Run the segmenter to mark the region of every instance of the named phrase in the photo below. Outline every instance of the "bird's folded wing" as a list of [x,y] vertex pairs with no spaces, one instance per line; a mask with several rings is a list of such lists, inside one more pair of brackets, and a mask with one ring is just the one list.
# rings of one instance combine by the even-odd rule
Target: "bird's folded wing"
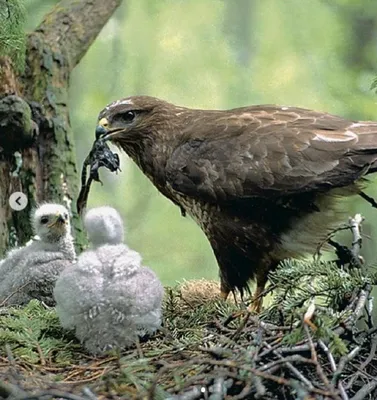
[[167,181],[173,190],[194,198],[217,202],[250,197],[264,197],[279,196],[315,190],[327,190],[333,187],[345,186],[376,168],[377,150],[377,124],[370,122],[359,123],[348,121],[326,114],[318,114],[322,118],[293,118],[279,121],[275,119],[251,124],[237,123],[208,127],[212,132],[208,135],[199,134],[197,139],[189,138],[176,148],[167,163],[166,170]]

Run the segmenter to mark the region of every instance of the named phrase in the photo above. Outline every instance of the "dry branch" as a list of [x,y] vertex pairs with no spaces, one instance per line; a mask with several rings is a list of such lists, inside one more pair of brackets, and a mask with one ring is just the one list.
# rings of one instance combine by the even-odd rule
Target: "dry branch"
[[78,64],[101,30],[117,8],[121,4],[122,0],[82,0],[78,1],[72,0],[61,0],[51,12],[47,14],[35,33],[43,35],[43,41],[52,48],[59,48],[61,52],[65,51],[69,58],[70,69],[72,69]]

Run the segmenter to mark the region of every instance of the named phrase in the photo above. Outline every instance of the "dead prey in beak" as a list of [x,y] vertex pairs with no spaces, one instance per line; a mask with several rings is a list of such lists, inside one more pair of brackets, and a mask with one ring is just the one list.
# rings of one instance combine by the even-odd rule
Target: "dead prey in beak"
[[[107,136],[104,135],[109,132],[101,125],[99,125],[96,130],[96,139],[89,154],[84,161],[81,176],[81,189],[77,201],[77,210],[80,215],[82,214],[86,207],[86,206],[91,184],[93,180],[102,184],[98,172],[99,168],[104,167],[108,169],[112,172],[117,172],[120,168],[120,163],[118,154],[112,152],[106,142]],[[87,181],[87,168],[89,165],[89,177]]]

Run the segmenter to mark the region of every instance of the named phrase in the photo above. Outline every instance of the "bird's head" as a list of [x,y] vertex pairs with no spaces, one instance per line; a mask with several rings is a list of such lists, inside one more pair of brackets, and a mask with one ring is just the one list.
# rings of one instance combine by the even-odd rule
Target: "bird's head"
[[84,225],[88,234],[89,241],[96,247],[106,244],[113,244],[113,245],[122,243],[124,238],[124,230],[122,218],[114,208],[106,206],[98,207],[88,210],[84,218]]
[[62,205],[50,203],[46,203],[37,208],[32,215],[32,223],[35,235],[38,235],[41,240],[48,242],[55,242],[66,236],[70,231],[70,222],[68,210]]
[[127,152],[134,146],[142,146],[143,141],[153,140],[157,134],[161,136],[164,134],[166,125],[170,125],[174,124],[174,118],[183,108],[175,106],[165,101],[149,96],[134,96],[115,101],[106,106],[99,114],[96,130],[96,138],[108,140],[122,148]]

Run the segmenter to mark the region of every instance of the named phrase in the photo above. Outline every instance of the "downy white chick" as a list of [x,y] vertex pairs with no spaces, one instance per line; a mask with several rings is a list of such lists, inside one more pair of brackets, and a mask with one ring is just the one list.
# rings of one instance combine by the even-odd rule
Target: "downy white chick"
[[89,352],[95,354],[100,354],[113,348],[122,349],[132,346],[137,341],[137,336],[155,332],[161,326],[161,311],[163,295],[163,286],[153,271],[141,265],[141,255],[122,244],[124,232],[122,219],[116,210],[110,207],[99,207],[89,210],[85,215],[84,224],[93,247],[80,255],[76,264],[64,270],[57,281],[54,293],[57,304],[56,308],[62,327],[75,329],[76,336],[84,345]]
[[76,255],[72,236],[68,211],[63,205],[47,203],[38,207],[31,215],[33,229],[37,239],[29,242],[26,246],[11,250],[0,265],[0,303],[6,305],[24,305],[34,298],[44,302],[48,305],[54,305],[54,300],[52,294],[56,279],[63,269],[72,264]]

